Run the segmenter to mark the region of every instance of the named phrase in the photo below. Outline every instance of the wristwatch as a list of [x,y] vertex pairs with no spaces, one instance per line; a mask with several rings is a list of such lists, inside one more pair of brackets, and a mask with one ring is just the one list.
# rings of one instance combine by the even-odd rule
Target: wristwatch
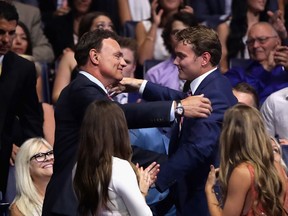
[[184,114],[184,108],[180,100],[177,100],[176,103],[175,113],[175,117],[182,117]]

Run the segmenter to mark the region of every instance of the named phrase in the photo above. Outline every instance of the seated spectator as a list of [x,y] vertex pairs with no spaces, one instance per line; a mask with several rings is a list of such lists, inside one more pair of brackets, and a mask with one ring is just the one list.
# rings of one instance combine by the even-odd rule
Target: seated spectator
[[[124,37],[119,37],[118,42],[121,48],[121,52],[123,53],[123,57],[127,65],[123,68],[122,73],[124,77],[129,77],[134,78],[135,74],[134,74],[136,69],[138,56],[137,55],[137,43],[135,39]],[[113,98],[115,100],[122,104],[138,102],[140,102],[140,94],[131,92],[132,93],[123,93],[119,94]]]
[[270,136],[278,136],[278,138],[283,139],[288,139],[288,108],[287,110],[288,104],[288,87],[286,87],[272,94],[266,99],[261,108],[261,112],[266,126],[266,128]]
[[[62,57],[59,63],[56,73],[52,94],[52,103],[56,103],[61,92],[77,75],[79,71],[76,67],[77,63],[74,57],[74,51],[70,50],[69,52],[65,52]],[[93,12],[86,14],[82,19],[79,25],[79,37],[81,37],[85,32],[90,31],[97,29],[104,29],[112,31],[114,31],[114,29],[113,24],[111,20],[106,14],[107,13],[99,12]]]
[[206,184],[205,189],[209,210],[211,216],[233,215],[282,215],[288,210],[287,193],[287,177],[283,166],[279,161],[275,160],[270,138],[266,131],[260,112],[253,107],[242,104],[238,104],[228,110],[225,114],[220,140],[221,150],[219,174],[219,181],[221,189],[223,203],[219,204],[214,191],[214,186],[216,182],[216,170],[212,165]]
[[257,93],[253,87],[247,83],[243,82],[244,83],[239,83],[235,86],[233,88],[233,93],[238,100],[238,102],[243,103],[250,106],[254,107],[258,109],[259,107],[259,101]]
[[[280,140],[276,138],[271,136],[270,139],[271,139],[272,147],[274,155],[274,160],[279,163],[283,166],[287,174],[287,161],[288,157],[286,148],[288,147],[288,142],[286,142],[286,145],[279,145],[281,144],[277,141]],[[284,153],[283,151],[284,148]]]
[[31,35],[32,49],[32,54],[34,58],[34,60],[38,62],[42,62],[51,63],[54,59],[54,55],[52,47],[45,35],[44,36],[43,30],[41,26],[41,17],[40,10],[36,7],[21,3],[13,0],[13,3],[15,6],[19,15],[19,20],[23,22],[27,27]]
[[[164,27],[168,19],[175,13],[182,9],[183,5],[181,5],[182,1],[180,0],[175,1],[157,0],[152,0],[151,11],[152,16],[150,20],[145,20],[137,24],[136,29],[136,36],[138,47],[139,62],[142,66],[145,60],[150,59],[164,60],[168,58],[169,54],[165,47],[163,43],[163,39],[161,36]],[[186,6],[188,7],[183,9],[188,12],[193,13],[193,8]]]
[[[43,130],[45,139],[51,144],[55,143],[54,142],[54,132],[55,128],[54,113],[53,107],[49,104],[47,103],[43,103],[43,93],[42,74],[41,76],[42,70],[41,65],[37,62],[35,62],[36,72],[37,70],[37,76],[36,89],[39,101],[42,105],[42,110],[44,119],[43,126]],[[18,54],[19,55],[31,61],[35,61],[32,55],[32,47],[31,38],[28,30],[24,23],[23,24],[20,20],[16,27],[15,37],[12,43],[12,45],[11,50]]]
[[[33,62],[34,62],[34,58],[32,55],[32,45],[30,33],[25,24],[20,21],[19,21],[16,28],[15,37],[12,44],[11,50],[21,56]],[[41,73],[41,65],[37,62],[35,62],[35,65],[37,73],[37,78],[36,89],[39,101],[43,101],[43,86]]]
[[175,36],[177,32],[185,28],[190,27],[196,26],[198,24],[196,19],[193,14],[185,12],[180,11],[175,14],[169,19],[164,27],[162,35],[163,41],[164,39],[164,44],[171,56],[166,60],[160,63],[148,70],[147,74],[144,74],[144,78],[151,82],[159,84],[173,89],[183,91],[184,80],[179,79],[179,74],[178,67],[174,63],[175,55],[174,48],[176,44]]
[[[217,29],[222,46],[222,57],[220,63],[220,69],[222,73],[228,72],[229,67],[229,63],[230,59],[235,58],[243,58],[248,59],[249,57],[247,46],[244,44],[247,39],[247,34],[250,28],[256,23],[262,21],[266,22],[269,20],[282,39],[286,39],[287,35],[286,29],[284,25],[284,20],[282,15],[280,11],[275,12],[275,14],[268,10],[269,1],[265,1],[237,0],[233,0],[232,3],[232,11],[231,18],[227,21],[220,24]],[[269,15],[274,18],[269,19]]]
[[155,182],[157,173],[159,172],[159,166],[154,163],[145,170],[142,167],[138,169],[139,174],[140,184],[138,185],[136,175],[131,165],[132,149],[130,145],[127,125],[124,113],[117,104],[106,101],[95,101],[88,106],[83,119],[80,134],[80,139],[77,165],[74,177],[74,189],[79,202],[78,209],[79,215],[106,215],[110,214],[117,215],[153,215],[143,198],[147,193],[149,187]]
[[42,138],[31,138],[24,142],[20,148],[17,154],[15,163],[16,171],[16,177],[17,193],[15,198],[10,208],[10,212],[11,216],[32,216],[30,215],[38,216],[42,215],[42,208],[44,196],[46,189],[46,187],[52,175],[53,171],[53,165],[54,161],[53,150],[52,146],[45,140]]
[[246,42],[250,56],[251,60],[247,66],[243,67],[233,67],[225,74],[229,79],[233,87],[240,82],[245,82],[249,84],[254,87],[259,97],[260,106],[270,94],[285,87],[288,87],[288,46],[281,46],[281,41],[276,31],[272,26],[272,25],[266,22],[260,22],[253,25],[250,29],[248,33],[248,39]]
[[45,33],[49,40],[52,45],[54,52],[56,60],[57,59],[62,56],[63,52],[73,49],[75,45],[78,41],[79,36],[78,34],[79,28],[79,24],[83,16],[89,12],[91,6],[92,0],[83,1],[73,0],[69,0],[68,5],[71,9],[67,14],[60,16],[56,16],[51,19],[45,26]]

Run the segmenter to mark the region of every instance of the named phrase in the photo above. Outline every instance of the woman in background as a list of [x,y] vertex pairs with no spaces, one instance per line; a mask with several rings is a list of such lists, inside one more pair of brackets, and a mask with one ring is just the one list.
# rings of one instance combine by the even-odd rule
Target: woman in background
[[153,0],[151,4],[151,20],[144,20],[138,23],[136,27],[136,38],[138,45],[139,64],[143,65],[145,60],[149,59],[166,60],[170,55],[166,49],[163,42],[163,38],[161,37],[163,30],[163,28],[171,16],[179,11],[179,10],[188,12],[193,14],[193,10],[191,7],[183,5],[183,1],[181,0],[169,1],[171,0]]
[[15,163],[16,173],[16,189],[17,193],[15,198],[10,208],[10,216],[42,216],[42,208],[46,187],[52,175],[53,171],[53,165],[54,161],[53,150],[52,146],[45,140],[42,138],[32,138],[24,142],[20,148],[17,154]]
[[[25,25],[25,24],[20,21],[19,21],[16,28],[15,37],[12,43],[12,45],[11,50],[19,55],[24,58],[25,58],[30,61],[34,62],[34,58],[32,55],[32,43],[30,33],[28,29]],[[35,62],[35,65],[37,73],[37,78],[36,89],[39,101],[41,102],[43,101],[42,84],[41,69],[41,65],[37,62]]]
[[[44,119],[43,128],[44,133],[44,137],[52,146],[54,143],[54,132],[55,128],[54,111],[53,107],[49,104],[43,102],[43,95],[42,74],[41,76],[42,71],[41,66],[38,62],[35,62],[35,65],[37,73],[36,91],[38,96],[39,102],[41,103],[43,112]],[[15,37],[13,41],[11,50],[27,60],[34,61],[34,59],[32,55],[32,44],[30,34],[25,24],[19,21],[16,28]]]
[[273,26],[279,35],[281,39],[285,39],[287,35],[286,29],[284,25],[284,20],[281,11],[277,11],[273,14],[269,9],[269,0],[258,1],[252,0],[233,0],[232,2],[231,19],[221,24],[217,27],[217,31],[222,45],[222,57],[220,63],[220,69],[222,73],[226,73],[229,68],[229,63],[230,59],[235,58],[243,58],[248,59],[249,57],[248,50],[245,44],[247,39],[247,34],[251,26],[261,21],[267,22],[269,21]]
[[219,181],[222,194],[222,202],[220,206],[214,191],[214,187],[216,180],[216,171],[211,164],[211,170],[207,180],[205,189],[209,210],[211,216],[251,215],[267,215],[276,216],[287,215],[288,206],[287,199],[287,184],[286,186],[287,177],[284,168],[279,160],[275,160],[270,138],[267,134],[260,112],[256,108],[243,104],[238,104],[225,112],[223,126],[220,138],[221,152],[219,174]]

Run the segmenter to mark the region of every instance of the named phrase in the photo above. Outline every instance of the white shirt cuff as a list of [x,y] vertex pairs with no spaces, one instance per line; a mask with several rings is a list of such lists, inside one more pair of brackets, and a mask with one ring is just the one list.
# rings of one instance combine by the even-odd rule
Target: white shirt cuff
[[139,93],[142,94],[143,94],[145,88],[148,81],[147,80],[143,80],[143,81],[139,89]]
[[[175,105],[175,101],[173,101],[171,106],[170,115],[170,121],[174,121],[175,119],[175,108],[174,110]],[[142,94],[143,94],[144,91],[147,83],[148,82],[147,80],[143,80],[143,81],[139,89],[139,93]]]

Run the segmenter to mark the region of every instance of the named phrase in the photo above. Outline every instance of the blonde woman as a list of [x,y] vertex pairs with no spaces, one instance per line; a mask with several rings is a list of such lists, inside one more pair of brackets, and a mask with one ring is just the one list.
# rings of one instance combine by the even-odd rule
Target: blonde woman
[[15,198],[11,205],[10,210],[10,216],[42,216],[42,208],[44,196],[46,189],[46,187],[52,175],[53,171],[53,167],[54,159],[52,146],[48,142],[42,138],[32,138],[24,142],[16,156],[15,164],[16,188],[17,193]]
[[223,127],[220,138],[221,152],[219,174],[219,181],[222,193],[222,208],[217,199],[213,188],[216,181],[216,171],[212,165],[207,181],[205,189],[209,210],[211,216],[223,216],[227,215],[231,216],[242,215],[252,216],[257,215],[276,216],[287,215],[287,188],[286,184],[287,178],[283,167],[279,160],[275,160],[273,149],[270,138],[267,134],[261,115],[257,109],[243,104],[237,104],[226,112],[224,118]]

